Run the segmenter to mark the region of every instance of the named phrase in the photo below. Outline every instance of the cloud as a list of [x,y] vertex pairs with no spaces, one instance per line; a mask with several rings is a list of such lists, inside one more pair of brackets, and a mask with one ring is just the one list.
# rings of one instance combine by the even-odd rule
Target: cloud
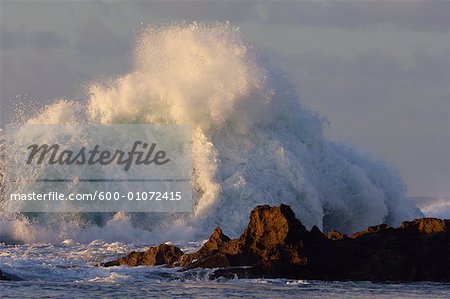
[[134,2],[140,10],[145,10],[152,15],[175,19],[216,21],[221,20],[228,20],[241,23],[254,22],[268,24],[303,25],[304,26],[335,27],[350,29],[361,29],[381,25],[389,25],[412,30],[436,30],[441,31],[450,30],[450,1],[425,1],[409,1],[394,0],[390,1],[245,1],[241,2],[227,1],[140,1]]
[[127,57],[127,56],[132,45],[132,34],[128,38],[115,32],[106,26],[104,24],[99,18],[90,18],[83,27],[80,33],[81,37],[76,46],[79,53],[82,57],[89,59],[95,59],[100,56],[118,56]]
[[159,16],[169,20],[204,21],[221,21],[228,20],[232,22],[240,22],[253,19],[254,17],[254,7],[255,3],[251,1],[242,1],[238,2],[228,1],[136,1],[131,3],[133,3],[139,11],[144,11],[148,14],[154,16]]
[[68,40],[60,36],[56,33],[52,31],[47,30],[41,31],[34,31],[27,33],[19,32],[15,32],[11,31],[6,28],[2,28],[1,33],[0,40],[1,50],[12,50],[23,47],[31,48],[36,49],[41,49],[60,48],[65,46],[69,44]]
[[25,39],[21,36],[17,34],[13,34],[13,33],[8,31],[7,29],[2,26],[0,34],[0,45],[2,50],[7,50],[16,48],[25,44]]
[[365,28],[378,25],[392,25],[406,29],[421,30],[450,30],[450,1],[398,1],[307,1],[300,3],[292,2],[282,3],[270,2],[264,5],[260,4],[263,8],[267,4],[266,15],[259,20],[271,23],[279,23],[315,26],[340,27],[347,28]]
[[11,100],[19,99],[23,101],[33,101],[44,105],[56,98],[73,95],[78,93],[81,85],[89,76],[81,72],[66,62],[65,58],[58,55],[53,55],[44,51],[39,51],[19,60],[15,59],[9,59],[10,55],[6,53],[1,53],[1,66],[2,70],[1,91],[1,97],[4,102],[6,108],[14,108],[10,105]]
[[64,38],[52,31],[37,31],[39,32],[34,32],[30,33],[29,40],[33,45],[39,48],[57,48],[62,47],[68,44],[68,41]]

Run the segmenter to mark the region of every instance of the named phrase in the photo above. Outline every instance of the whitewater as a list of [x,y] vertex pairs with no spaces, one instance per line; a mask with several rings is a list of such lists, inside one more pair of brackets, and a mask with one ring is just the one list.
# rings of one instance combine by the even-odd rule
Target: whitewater
[[[193,23],[158,27],[150,26],[142,30],[135,41],[134,67],[127,74],[111,75],[109,79],[92,82],[87,89],[85,100],[59,99],[35,113],[22,111],[19,123],[30,124],[189,124],[193,126],[193,169],[194,210],[192,214],[112,214],[84,215],[73,213],[57,215],[20,215],[0,212],[0,233],[3,242],[59,242],[66,239],[89,242],[101,236],[109,241],[121,241],[156,240],[174,238],[178,241],[205,238],[215,226],[220,226],[228,235],[237,236],[247,224],[249,212],[257,205],[264,203],[274,205],[289,204],[308,229],[315,225],[326,231],[334,229],[346,232],[353,232],[374,224],[385,223],[392,225],[420,216],[420,212],[406,196],[406,186],[395,169],[381,161],[360,153],[352,146],[327,140],[324,136],[326,119],[302,104],[298,92],[285,75],[266,66],[258,51],[241,39],[239,29],[226,23],[212,25]],[[122,223],[119,230],[114,226],[118,217]],[[45,141],[52,142],[51,133]]]

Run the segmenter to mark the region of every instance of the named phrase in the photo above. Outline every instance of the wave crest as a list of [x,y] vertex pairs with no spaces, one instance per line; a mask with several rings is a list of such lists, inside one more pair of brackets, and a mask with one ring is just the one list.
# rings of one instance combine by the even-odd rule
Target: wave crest
[[268,203],[274,205],[285,203],[291,206],[300,220],[308,227],[315,225],[326,230],[335,229],[346,232],[359,230],[367,226],[385,222],[395,226],[401,221],[419,216],[420,212],[405,196],[405,185],[397,173],[384,163],[360,154],[351,146],[334,143],[323,136],[324,118],[303,106],[296,90],[285,76],[266,67],[255,50],[242,40],[238,29],[224,22],[211,26],[201,23],[170,25],[166,27],[149,27],[142,31],[136,43],[135,64],[130,72],[103,82],[96,82],[90,85],[88,98],[85,104],[61,99],[28,121],[30,123],[66,123],[77,122],[100,123],[159,123],[192,124],[194,128],[193,146],[195,210],[193,215],[160,217],[138,214],[131,218],[139,227],[157,223],[163,228],[182,221],[203,237],[219,224],[228,234],[238,234],[246,224],[249,213],[257,204]]

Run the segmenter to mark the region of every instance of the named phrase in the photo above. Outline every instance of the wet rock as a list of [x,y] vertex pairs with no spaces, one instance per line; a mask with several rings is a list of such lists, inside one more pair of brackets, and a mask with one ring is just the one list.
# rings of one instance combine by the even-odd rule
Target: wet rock
[[325,236],[329,239],[334,240],[341,240],[346,238],[348,237],[344,234],[335,230],[333,230],[330,232]]
[[181,258],[178,264],[182,266],[186,266],[188,264],[212,254],[218,250],[224,243],[230,241],[229,237],[225,235],[219,227],[217,227],[206,242],[197,252],[188,254],[184,254]]
[[19,281],[23,280],[22,278],[16,275],[8,273],[5,272],[0,269],[0,281]]
[[127,255],[118,259],[101,264],[101,266],[107,267],[116,266],[120,266],[124,265],[129,266],[147,266],[168,265],[170,266],[177,262],[184,253],[177,247],[173,245],[161,244],[160,245],[151,247],[145,252],[136,252],[134,251]]
[[340,232],[334,231],[325,236],[316,226],[309,232],[296,218],[289,206],[281,205],[280,207],[258,206],[251,214],[249,223],[246,229],[238,239],[223,242],[218,249],[186,265],[185,270],[199,267],[208,268],[222,268],[213,272],[211,278],[224,277],[255,278],[259,277],[331,280],[418,281],[424,280],[443,281],[450,281],[450,238],[448,234],[449,221],[429,218],[425,218],[403,223],[400,228],[392,228],[384,224],[372,226],[348,237]]
[[206,243],[196,253],[184,254],[175,246],[162,244],[140,253],[133,252],[122,258],[104,264],[104,266],[126,265],[130,266],[145,265],[157,265],[182,266],[182,271],[190,271],[197,268],[217,268],[210,275],[209,279],[226,278],[283,278],[329,280],[413,281],[437,281],[450,282],[450,220],[443,220],[432,218],[426,218],[405,222],[398,228],[393,228],[383,224],[373,226],[348,236],[336,231],[325,235],[315,226],[309,232],[296,217],[290,207],[285,205],[274,207],[263,205],[255,208],[251,213],[248,225],[240,237],[232,240],[225,235],[220,228],[216,228]]
[[282,276],[282,272],[286,273],[291,272],[298,267],[307,263],[307,258],[302,255],[303,245],[303,240],[310,239],[312,236],[295,216],[289,206],[281,205],[278,207],[272,207],[266,205],[256,207],[251,213],[249,223],[247,227],[238,239],[223,242],[219,248],[215,251],[210,252],[210,254],[185,265],[184,270],[201,267],[208,268],[238,267],[231,271],[239,270],[236,275],[240,276],[251,277],[255,276],[255,272],[250,266],[251,271],[239,267],[248,266],[261,265],[259,276],[261,277],[265,275],[276,276]]
[[413,221],[406,221],[402,223],[401,228],[402,229],[406,231],[413,231],[426,234],[442,233],[446,233],[447,231],[446,221],[440,219],[434,218],[424,218],[420,219],[417,219]]

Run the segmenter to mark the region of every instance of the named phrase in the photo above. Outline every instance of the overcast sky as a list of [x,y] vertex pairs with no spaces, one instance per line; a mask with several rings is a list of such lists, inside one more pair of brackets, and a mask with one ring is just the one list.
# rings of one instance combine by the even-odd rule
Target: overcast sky
[[19,100],[23,102],[34,101],[43,104],[60,97],[83,98],[83,86],[91,80],[127,71],[130,67],[134,35],[143,24],[159,24],[183,20],[213,22],[227,20],[240,27],[244,38],[258,49],[270,65],[285,72],[300,90],[303,102],[326,117],[331,125],[325,131],[330,138],[354,144],[358,148],[384,159],[398,168],[407,183],[409,196],[450,196],[450,1],[300,1],[284,2],[278,1],[150,2],[100,1],[96,2],[70,1],[5,1],[1,0],[1,47],[0,56],[1,78],[2,122],[8,122],[12,113],[7,108]]

